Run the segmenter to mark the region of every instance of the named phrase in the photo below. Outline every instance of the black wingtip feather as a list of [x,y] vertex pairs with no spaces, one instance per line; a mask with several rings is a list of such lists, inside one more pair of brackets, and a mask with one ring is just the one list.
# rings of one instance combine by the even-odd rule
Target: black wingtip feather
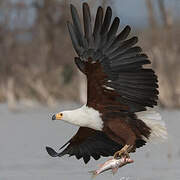
[[58,154],[55,150],[50,147],[49,148],[47,145],[46,150],[50,156],[55,157],[59,156],[58,155]]
[[91,16],[89,6],[87,3],[83,3],[83,12],[84,28],[85,38],[87,39],[89,46],[89,48],[92,48],[93,44],[92,33]]
[[84,163],[87,164],[89,162],[90,158],[90,156],[88,155],[84,156],[83,157]]
[[112,24],[108,33],[108,39],[113,36],[116,35],[120,22],[120,19],[118,17],[114,17],[116,18],[114,19]]
[[67,25],[68,29],[72,42],[74,48],[77,54],[79,54],[79,51],[78,48],[79,50],[78,46],[79,46],[75,33],[73,29],[73,26],[71,22],[67,21]]
[[102,25],[101,32],[102,35],[106,33],[108,31],[111,21],[112,14],[112,10],[111,7],[107,7],[106,13],[105,16],[104,21]]
[[99,34],[101,27],[103,19],[103,8],[101,7],[99,7],[97,11],[95,22],[94,26],[94,30],[93,34],[95,37],[98,33]]
[[117,37],[117,41],[121,41],[126,39],[130,33],[131,32],[131,28],[128,24],[120,33]]

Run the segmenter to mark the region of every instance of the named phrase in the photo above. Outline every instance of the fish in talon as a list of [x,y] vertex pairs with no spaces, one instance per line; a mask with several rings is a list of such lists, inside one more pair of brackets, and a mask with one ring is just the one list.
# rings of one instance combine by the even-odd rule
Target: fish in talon
[[119,159],[112,158],[108,160],[104,163],[98,166],[100,167],[96,170],[90,171],[91,175],[92,173],[92,178],[93,178],[102,173],[106,171],[111,169],[113,174],[113,175],[117,172],[118,168],[119,168],[127,164],[135,162],[130,158],[124,157],[123,157]]

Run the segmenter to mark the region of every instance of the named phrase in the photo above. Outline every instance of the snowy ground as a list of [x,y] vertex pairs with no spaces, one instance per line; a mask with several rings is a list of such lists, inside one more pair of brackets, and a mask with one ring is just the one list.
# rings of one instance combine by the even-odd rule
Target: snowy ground
[[[70,105],[63,106],[59,106],[58,110],[51,110],[44,107],[16,112],[13,113],[8,111],[7,105],[0,105],[0,180],[62,180],[72,180],[70,179],[79,180],[88,180],[92,178],[87,171],[95,169],[97,165],[105,161],[105,157],[101,160],[97,161],[92,160],[86,166],[81,159],[79,161],[72,157],[54,158],[50,157],[45,150],[45,146],[51,146],[57,150],[65,142],[74,134],[77,129],[70,125],[63,122],[57,121],[55,122],[51,121],[49,114],[61,110],[65,109]],[[163,144],[158,144],[148,145],[138,150],[136,153],[131,155],[135,162],[120,169],[115,176],[108,172],[98,176],[97,179],[130,180],[179,180],[180,178],[180,111],[160,111],[167,124],[169,135],[169,141]],[[70,104],[72,106],[78,106]]]

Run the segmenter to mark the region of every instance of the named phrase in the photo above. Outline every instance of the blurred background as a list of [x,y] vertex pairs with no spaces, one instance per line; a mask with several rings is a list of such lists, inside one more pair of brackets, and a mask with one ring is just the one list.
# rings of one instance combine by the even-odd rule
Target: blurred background
[[[66,25],[66,21],[70,19],[69,8],[69,3],[74,3],[80,10],[82,1],[44,0],[1,0],[0,3],[0,92],[0,102],[7,102],[10,108],[15,108],[18,102],[30,104],[34,101],[51,106],[56,105],[58,101],[65,100],[72,100],[78,102],[85,101],[84,81],[80,81],[81,76],[74,64],[73,59],[75,55],[68,33]],[[131,25],[133,30],[132,35],[139,35],[139,43],[152,61],[152,65],[159,77],[160,93],[160,99],[159,103],[161,107],[176,108],[180,108],[180,77],[180,64],[179,60],[180,54],[180,0],[121,0],[117,1],[113,0],[90,0],[89,3],[91,7],[93,16],[94,16],[97,8],[100,4],[104,7],[110,5],[113,9],[114,16],[119,16],[121,20],[121,28],[128,24]],[[77,82],[80,82],[78,87]]]
[[[74,56],[76,56],[71,43],[66,24],[67,20],[70,20],[70,14],[69,3],[75,4],[81,14],[81,4],[86,1],[76,0],[0,0],[0,108],[1,117],[0,124],[0,179],[6,180],[13,179],[49,179],[62,177],[67,180],[75,173],[77,178],[90,179],[87,176],[87,169],[82,162],[73,160],[71,166],[74,171],[67,172],[70,165],[66,159],[51,159],[45,151],[44,146],[49,145],[60,147],[75,131],[73,126],[62,124],[51,124],[50,120],[49,113],[79,106],[86,101],[86,85],[85,78],[78,70],[74,63]],[[139,44],[147,54],[152,62],[152,66],[158,75],[160,95],[159,96],[159,106],[163,117],[167,122],[170,135],[170,139],[166,145],[158,146],[151,152],[151,147],[145,149],[144,155],[139,153],[139,157],[142,161],[135,165],[130,166],[125,169],[125,175],[120,177],[138,180],[141,179],[156,179],[159,177],[178,179],[180,178],[179,168],[180,156],[180,144],[176,142],[176,138],[180,138],[179,132],[180,106],[180,0],[88,0],[91,10],[93,19],[99,5],[104,7],[111,6],[113,10],[113,16],[118,16],[121,20],[120,31],[126,25],[130,25],[132,28],[131,36],[135,35],[139,37]],[[145,169],[146,174],[142,176],[137,176],[136,172],[141,172],[142,164]],[[94,169],[97,162],[94,162],[87,166]],[[156,161],[149,161],[155,156],[157,157]],[[164,161],[158,156],[163,153]],[[158,164],[160,169],[152,168]],[[132,173],[132,177],[128,175]],[[118,175],[115,179],[119,179]]]

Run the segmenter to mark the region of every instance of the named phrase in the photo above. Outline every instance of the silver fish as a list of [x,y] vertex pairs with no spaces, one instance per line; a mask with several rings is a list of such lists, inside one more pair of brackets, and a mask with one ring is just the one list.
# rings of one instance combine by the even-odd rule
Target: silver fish
[[117,171],[118,169],[119,168],[127,164],[135,162],[131,159],[126,157],[123,157],[119,159],[112,158],[108,160],[104,163],[100,165],[99,164],[99,169],[91,171],[89,172],[92,174],[92,178],[96,177],[97,175],[101,174],[101,173],[106,171],[112,169],[113,176]]

